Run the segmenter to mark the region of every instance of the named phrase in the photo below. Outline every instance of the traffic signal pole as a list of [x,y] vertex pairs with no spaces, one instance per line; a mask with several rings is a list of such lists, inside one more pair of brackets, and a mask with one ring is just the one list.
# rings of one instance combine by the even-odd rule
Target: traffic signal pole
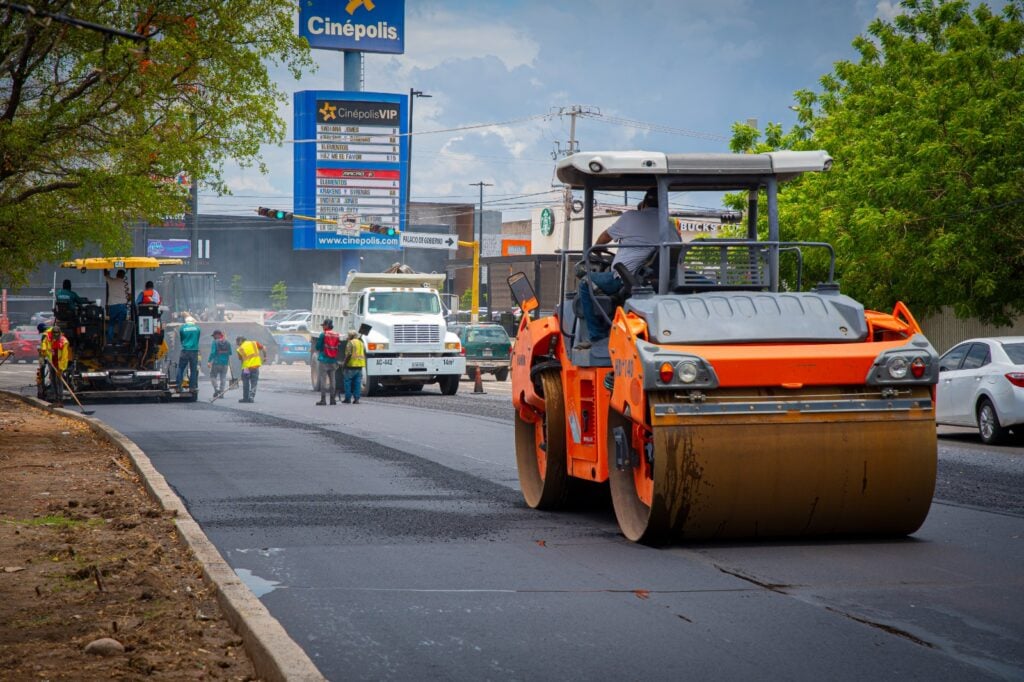
[[473,251],[472,282],[471,293],[471,322],[476,324],[479,320],[479,297],[480,249],[480,243],[477,241],[465,241],[459,240],[457,246],[466,247],[471,247]]

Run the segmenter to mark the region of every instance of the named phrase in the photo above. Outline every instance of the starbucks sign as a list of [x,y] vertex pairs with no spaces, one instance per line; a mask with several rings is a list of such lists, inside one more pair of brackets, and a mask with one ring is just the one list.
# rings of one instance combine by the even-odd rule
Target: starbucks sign
[[540,218],[540,231],[543,236],[551,236],[553,232],[554,220],[553,212],[548,208],[544,208],[541,213]]

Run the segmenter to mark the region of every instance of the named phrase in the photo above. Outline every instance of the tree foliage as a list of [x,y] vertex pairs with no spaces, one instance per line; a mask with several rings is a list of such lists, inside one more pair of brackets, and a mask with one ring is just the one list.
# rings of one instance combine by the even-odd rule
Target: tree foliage
[[[88,242],[112,252],[128,245],[125,223],[142,217],[151,221],[186,211],[187,194],[170,180],[183,171],[219,192],[225,190],[221,172],[226,159],[248,166],[258,161],[259,145],[282,140],[285,127],[276,109],[284,96],[269,77],[268,66],[285,66],[297,77],[311,62],[305,41],[293,35],[293,2],[286,0],[88,0],[41,0],[32,3],[35,14],[22,13],[7,3],[0,11],[0,278],[10,285],[20,285],[40,261],[62,259]],[[144,36],[139,42],[101,30],[78,28],[47,14],[61,15]]]
[[903,0],[902,13],[892,21],[877,20],[853,43],[861,56],[858,62],[840,62],[821,81],[822,93],[796,92],[800,123],[789,132],[770,124],[763,138],[749,126],[734,125],[733,150],[826,149],[835,158],[832,172],[808,175],[784,187],[779,203],[783,239],[831,241],[835,246],[843,290],[874,308],[885,309],[902,299],[919,315],[928,315],[944,305],[953,306],[958,315],[1002,324],[1024,308],[1024,18],[1024,0],[1009,0],[998,14],[982,3],[973,10],[962,0]]
[[270,292],[271,306],[273,310],[279,311],[286,308],[288,299],[287,286],[284,280],[280,280],[273,285]]

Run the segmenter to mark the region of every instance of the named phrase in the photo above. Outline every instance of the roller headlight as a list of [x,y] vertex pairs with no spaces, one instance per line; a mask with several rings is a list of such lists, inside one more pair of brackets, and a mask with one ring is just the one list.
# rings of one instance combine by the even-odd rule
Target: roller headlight
[[698,368],[695,362],[689,361],[683,361],[677,367],[677,375],[680,381],[686,384],[691,384],[698,378]]
[[909,364],[907,360],[904,356],[897,355],[889,360],[886,366],[889,376],[894,379],[902,379],[906,377],[909,368]]

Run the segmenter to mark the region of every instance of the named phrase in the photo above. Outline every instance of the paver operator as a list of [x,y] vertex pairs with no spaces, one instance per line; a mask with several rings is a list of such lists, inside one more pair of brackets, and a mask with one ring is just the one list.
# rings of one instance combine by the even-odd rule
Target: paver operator
[[364,343],[356,330],[349,330],[344,355],[345,360],[344,383],[345,398],[342,402],[347,403],[358,404],[361,396],[362,380],[362,372],[366,364]]
[[43,367],[43,377],[44,387],[48,381],[54,394],[53,406],[63,407],[63,382],[61,376],[68,366],[70,359],[70,344],[67,338],[63,336],[59,327],[55,326],[43,333],[39,348],[39,356],[44,360]]
[[227,378],[232,350],[229,342],[224,336],[223,331],[215,330],[212,335],[213,339],[208,357],[208,367],[215,397],[221,397],[227,391]]

